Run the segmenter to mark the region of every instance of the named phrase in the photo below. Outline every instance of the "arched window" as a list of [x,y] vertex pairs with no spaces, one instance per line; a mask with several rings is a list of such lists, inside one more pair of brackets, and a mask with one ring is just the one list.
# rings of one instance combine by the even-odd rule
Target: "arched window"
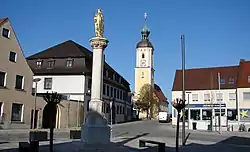
[[145,58],[145,56],[143,52],[142,54],[142,58]]

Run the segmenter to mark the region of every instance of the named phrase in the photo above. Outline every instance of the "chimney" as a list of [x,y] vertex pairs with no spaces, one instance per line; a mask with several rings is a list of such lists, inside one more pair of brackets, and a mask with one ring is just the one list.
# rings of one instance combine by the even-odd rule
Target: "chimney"
[[240,59],[240,63],[243,62],[245,62],[245,59]]

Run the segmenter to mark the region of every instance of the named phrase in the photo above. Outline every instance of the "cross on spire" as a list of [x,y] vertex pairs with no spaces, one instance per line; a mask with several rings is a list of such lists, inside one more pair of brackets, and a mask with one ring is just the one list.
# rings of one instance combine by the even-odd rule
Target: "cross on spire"
[[145,23],[146,26],[147,17],[147,13],[145,11],[144,15],[144,19]]

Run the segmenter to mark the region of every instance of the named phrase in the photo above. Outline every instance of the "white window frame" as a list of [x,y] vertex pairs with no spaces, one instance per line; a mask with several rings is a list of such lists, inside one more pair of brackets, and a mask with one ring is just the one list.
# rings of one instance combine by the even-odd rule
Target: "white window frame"
[[[22,83],[21,90],[24,90],[24,84],[25,80],[24,82],[25,77],[21,75],[16,75],[16,77],[19,76],[23,77],[22,78]],[[16,85],[16,84],[15,83],[15,85]]]
[[[204,101],[210,101],[211,100],[210,97],[211,95],[209,93],[205,93],[204,96]],[[208,99],[205,99],[205,95],[208,95]]]
[[[246,93],[250,94],[250,92],[243,92],[243,100],[245,101],[249,101],[250,99],[249,97],[249,99],[245,99],[244,97],[244,93]],[[250,95],[249,94],[249,96],[250,96]]]
[[3,110],[4,104],[5,103],[0,100],[0,103],[2,103],[0,107],[0,117],[4,116],[3,115],[3,112],[4,108]]
[[[8,35],[7,37],[9,40],[11,31],[10,30],[6,28],[2,28],[2,32],[1,37],[2,35],[4,38],[3,33],[4,29],[8,30]],[[6,38],[6,37],[5,36],[5,38]]]
[[219,92],[221,93],[216,93],[216,101],[223,101],[223,93]]
[[[197,94],[192,94],[192,100],[194,102],[198,102],[199,100],[199,95]],[[193,96],[197,96],[197,99],[193,99],[195,98]]]
[[[41,67],[42,65],[42,60],[38,60],[37,62],[36,60],[36,65],[37,67]],[[41,64],[38,64],[39,63]]]
[[11,51],[9,53],[9,61],[12,62],[14,61],[11,61],[10,60],[10,54],[11,52],[15,53],[15,58],[14,62],[16,63],[17,61],[17,52]]
[[[229,98],[228,96],[229,100],[230,101],[235,101],[236,99],[236,93],[229,93]],[[231,98],[231,95],[235,96],[233,97],[235,98]]]
[[[20,122],[25,122],[23,121],[24,119],[24,104],[18,102],[14,102],[10,105],[13,106],[13,104],[20,104],[21,106],[21,118]],[[11,111],[11,118],[12,120],[12,109]],[[11,122],[15,122],[17,121],[13,121],[11,120]]]
[[[52,90],[53,84],[53,78],[51,77],[45,77],[44,80],[44,88],[43,86],[44,90]],[[51,79],[51,88],[47,88],[47,86],[45,89],[46,83],[46,79]]]
[[7,72],[3,71],[0,71],[4,73],[5,73],[4,78],[4,86],[2,87],[6,87],[7,83]]

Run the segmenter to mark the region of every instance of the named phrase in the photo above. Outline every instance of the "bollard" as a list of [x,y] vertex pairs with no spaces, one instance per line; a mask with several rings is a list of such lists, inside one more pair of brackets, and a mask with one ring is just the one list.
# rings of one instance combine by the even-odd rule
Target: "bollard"
[[30,141],[30,148],[31,152],[39,152],[39,141]]

